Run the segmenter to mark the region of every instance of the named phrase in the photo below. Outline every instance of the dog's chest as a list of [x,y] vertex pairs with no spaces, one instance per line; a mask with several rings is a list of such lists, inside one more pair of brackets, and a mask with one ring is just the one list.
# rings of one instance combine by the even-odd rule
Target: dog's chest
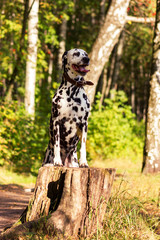
[[87,121],[90,109],[90,104],[86,94],[83,88],[79,88],[75,86],[69,86],[71,87],[63,86],[57,90],[57,92],[53,98],[52,103],[53,101],[53,105],[57,108],[57,114],[59,119],[61,119],[65,117],[68,119],[73,119],[74,122],[82,122]]

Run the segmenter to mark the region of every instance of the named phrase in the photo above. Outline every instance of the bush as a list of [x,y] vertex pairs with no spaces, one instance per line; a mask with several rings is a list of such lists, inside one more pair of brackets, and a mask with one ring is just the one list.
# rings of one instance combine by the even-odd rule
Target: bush
[[98,96],[96,103],[93,108],[89,121],[88,138],[87,146],[88,151],[88,155],[89,159],[102,158],[102,159],[113,158],[118,158],[128,156],[132,154],[136,155],[142,152],[143,148],[144,136],[144,122],[137,122],[135,116],[132,112],[130,106],[126,104],[128,100],[124,92],[120,91],[114,94],[114,99],[105,99],[105,106],[100,106],[100,96]]
[[12,103],[5,103],[1,104],[0,113],[0,140],[1,144],[0,149],[0,165],[6,165],[10,166],[15,170],[19,172],[29,172],[36,173],[42,162],[44,155],[45,148],[47,147],[48,141],[48,122],[41,124],[38,120],[34,121],[26,113],[23,105],[18,106],[17,102],[13,101]]
[[[118,92],[113,99],[105,99],[105,106],[100,106],[99,96],[94,106],[89,120],[88,139],[87,141],[88,159],[93,159],[97,158],[104,159],[110,159],[134,155],[142,153],[144,138],[144,124],[136,121],[135,116],[131,111],[131,107],[126,104],[127,98],[123,92]],[[42,111],[38,113],[35,121],[32,120],[31,117],[26,114],[24,105],[18,106],[18,102],[14,101],[11,103],[2,102],[0,110],[0,140],[1,144],[0,149],[0,165],[6,165],[10,166],[15,170],[19,172],[24,172],[37,173],[38,169],[43,161],[45,149],[47,148],[49,137],[49,119],[50,113],[48,114]]]

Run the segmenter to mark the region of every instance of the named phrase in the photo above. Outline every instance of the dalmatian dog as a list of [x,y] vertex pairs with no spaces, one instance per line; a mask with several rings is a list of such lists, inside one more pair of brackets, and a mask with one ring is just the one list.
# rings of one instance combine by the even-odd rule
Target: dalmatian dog
[[[52,100],[52,106],[50,122],[50,138],[48,146],[42,166],[51,164],[55,166],[78,167],[89,167],[86,158],[86,150],[87,128],[88,124],[87,122],[90,110],[90,104],[86,94],[83,86],[88,85],[93,85],[92,81],[85,81],[83,77],[90,71],[86,68],[89,64],[89,59],[88,55],[84,50],[80,49],[72,49],[63,53],[62,59],[63,75],[61,84],[54,96]],[[80,139],[81,143],[79,163],[77,157],[77,145]]]

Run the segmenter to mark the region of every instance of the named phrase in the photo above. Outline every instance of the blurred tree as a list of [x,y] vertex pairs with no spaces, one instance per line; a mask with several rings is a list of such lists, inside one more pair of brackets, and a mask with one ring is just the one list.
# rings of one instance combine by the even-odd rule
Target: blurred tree
[[25,106],[26,110],[29,114],[34,115],[35,111],[35,91],[36,75],[37,55],[37,51],[38,31],[38,14],[39,4],[39,0],[29,0],[29,7],[31,8],[30,10],[28,24],[28,53],[26,67],[26,73],[25,92]]
[[153,48],[152,67],[151,71],[150,88],[147,117],[146,124],[146,134],[144,152],[144,157],[142,169],[143,173],[150,173],[159,172],[160,170],[160,0],[157,0],[156,20],[155,27],[154,39],[153,44]]
[[[19,44],[17,51],[16,51],[15,47],[12,51],[16,54],[16,59],[13,67],[13,71],[11,70],[12,68],[10,68],[10,75],[6,81],[6,94],[5,99],[8,101],[12,100],[12,94],[15,82],[16,77],[20,74],[20,69],[22,66],[22,62],[23,54],[22,52],[24,48],[25,37],[27,25],[28,16],[29,12],[28,6],[29,2],[29,0],[24,0],[23,8],[23,16],[21,32],[19,41],[18,42],[18,46]],[[12,32],[12,45],[16,44],[14,42],[15,39],[13,39],[14,37],[14,33]],[[13,16],[15,16],[15,12],[13,10]],[[17,10],[21,9],[19,5]],[[14,29],[14,30],[18,30],[18,27]],[[13,25],[11,28],[13,32]],[[18,5],[18,3],[15,4]],[[15,21],[18,22],[18,20]],[[7,8],[6,11],[7,13]],[[3,34],[2,35],[3,37]]]
[[89,74],[87,76],[88,79],[92,79],[93,83],[94,81],[94,85],[92,88],[88,88],[88,95],[90,98],[91,103],[93,103],[95,95],[97,83],[105,64],[109,59],[109,57],[113,49],[119,38],[119,36],[123,28],[126,21],[127,11],[128,6],[130,0],[112,0],[103,25],[102,25],[98,36],[94,44],[93,45],[92,50],[90,55],[91,65]]

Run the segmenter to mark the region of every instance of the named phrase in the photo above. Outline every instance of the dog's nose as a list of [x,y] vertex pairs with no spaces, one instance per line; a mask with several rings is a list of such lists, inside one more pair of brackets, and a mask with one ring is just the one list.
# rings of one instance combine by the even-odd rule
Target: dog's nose
[[90,59],[87,57],[83,57],[83,59],[82,59],[85,64],[88,64]]

